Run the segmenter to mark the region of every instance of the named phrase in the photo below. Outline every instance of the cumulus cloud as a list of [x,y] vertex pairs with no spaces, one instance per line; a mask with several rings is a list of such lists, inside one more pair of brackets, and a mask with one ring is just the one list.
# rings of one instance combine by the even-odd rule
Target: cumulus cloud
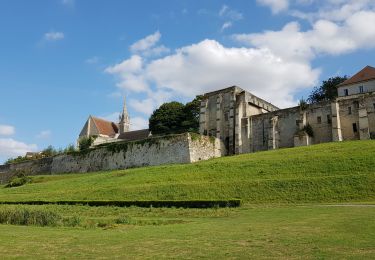
[[56,41],[64,39],[64,34],[65,33],[52,31],[44,34],[44,39],[47,41]]
[[351,52],[363,48],[375,48],[375,26],[366,26],[369,24],[375,24],[375,12],[361,11],[352,14],[344,23],[338,24],[328,20],[319,20],[315,22],[310,30],[302,31],[298,22],[292,22],[284,26],[283,30],[277,31],[267,31],[263,33],[234,35],[234,38],[238,41],[259,48],[266,48],[272,50],[275,54],[287,59],[301,59],[310,60],[320,54],[337,55]]
[[14,134],[15,132],[15,128],[13,126],[7,125],[0,125],[0,137],[1,135],[4,136],[9,136]]
[[287,0],[257,0],[257,4],[258,3],[262,5],[270,7],[272,11],[272,13],[276,14],[282,11],[284,11],[288,9],[289,5],[289,1]]
[[26,154],[26,152],[35,151],[37,150],[37,145],[35,144],[28,144],[18,141],[15,140],[11,138],[0,138],[0,157],[3,157],[7,158],[11,157],[22,156]]

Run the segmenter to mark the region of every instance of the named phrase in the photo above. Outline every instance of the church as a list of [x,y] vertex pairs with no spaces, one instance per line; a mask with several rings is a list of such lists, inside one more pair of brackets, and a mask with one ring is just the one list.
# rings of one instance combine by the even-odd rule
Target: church
[[126,100],[124,97],[124,102],[122,111],[119,117],[119,122],[117,123],[113,122],[90,115],[80,133],[77,142],[78,143],[81,138],[88,137],[93,137],[94,139],[93,146],[101,144],[119,141],[130,141],[141,140],[147,138],[152,135],[149,129],[130,131],[130,126],[131,124],[126,105]]

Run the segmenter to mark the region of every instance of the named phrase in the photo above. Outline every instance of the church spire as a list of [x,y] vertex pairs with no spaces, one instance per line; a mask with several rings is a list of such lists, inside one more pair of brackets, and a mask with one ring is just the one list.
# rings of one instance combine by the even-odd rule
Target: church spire
[[124,100],[123,109],[119,119],[120,119],[119,124],[119,132],[120,134],[126,132],[128,132],[130,129],[130,122],[128,113],[126,105],[126,99],[124,96]]

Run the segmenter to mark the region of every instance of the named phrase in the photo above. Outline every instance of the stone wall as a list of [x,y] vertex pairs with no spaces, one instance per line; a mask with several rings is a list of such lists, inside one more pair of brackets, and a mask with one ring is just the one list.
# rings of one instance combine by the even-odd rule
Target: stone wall
[[184,134],[149,138],[144,140],[132,142],[118,142],[101,146],[82,152],[60,155],[54,157],[31,161],[15,164],[0,166],[0,182],[5,182],[11,175],[11,173],[17,170],[25,170],[29,175],[48,174],[75,173],[123,169],[146,166],[180,163],[189,163],[221,156],[223,147],[220,141],[213,137],[202,136],[197,134]]

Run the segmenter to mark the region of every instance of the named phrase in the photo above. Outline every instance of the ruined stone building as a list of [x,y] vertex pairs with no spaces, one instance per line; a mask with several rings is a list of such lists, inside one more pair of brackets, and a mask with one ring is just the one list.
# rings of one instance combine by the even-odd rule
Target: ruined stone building
[[375,139],[375,68],[368,66],[338,86],[338,98],[333,101],[326,101],[314,104],[281,109],[238,87],[234,86],[205,94],[201,103],[200,116],[200,133],[216,137],[222,140],[226,154],[239,154],[288,147],[302,146],[334,141]]

